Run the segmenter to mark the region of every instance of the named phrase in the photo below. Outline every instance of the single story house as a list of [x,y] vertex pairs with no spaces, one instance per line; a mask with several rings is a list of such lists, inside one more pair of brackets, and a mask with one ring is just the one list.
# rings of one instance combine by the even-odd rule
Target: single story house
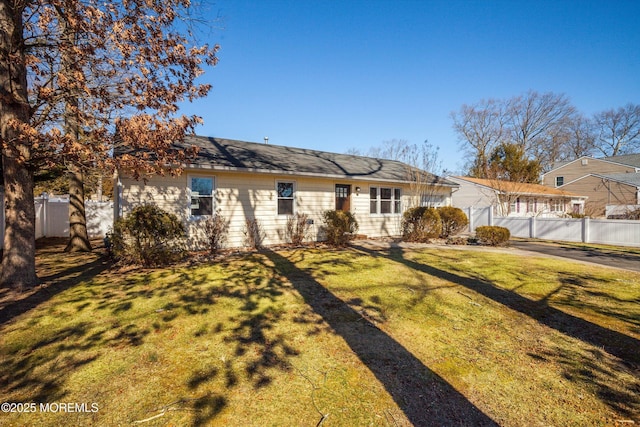
[[178,176],[151,176],[139,181],[134,180],[124,171],[119,171],[116,178],[115,205],[115,218],[125,215],[136,205],[153,203],[165,210],[175,214],[186,224],[192,246],[196,246],[201,228],[200,221],[218,212],[228,223],[227,247],[244,247],[247,220],[257,220],[264,234],[263,243],[267,245],[286,242],[285,230],[288,217],[298,213],[308,215],[311,226],[309,240],[322,240],[322,215],[324,211],[336,209],[352,212],[359,224],[358,233],[370,237],[399,236],[402,214],[407,208],[419,204],[425,194],[450,204],[452,190],[457,187],[455,183],[396,161],[282,146],[188,135],[182,142],[174,144],[177,150],[196,145],[199,151],[196,159],[184,166],[184,172]]
[[493,207],[495,215],[525,217],[529,216],[548,217],[561,217],[571,213],[582,214],[586,197],[575,194],[562,189],[551,188],[538,184],[524,183],[456,176],[451,176],[446,178],[460,186],[452,194],[452,206],[460,208],[478,208]]
[[542,176],[542,184],[548,187],[560,189],[587,196],[588,200],[585,206],[585,213],[594,217],[604,216],[607,207],[620,206],[625,208],[629,206],[640,205],[640,154],[630,154],[611,157],[595,158],[584,156],[572,161],[559,164]]

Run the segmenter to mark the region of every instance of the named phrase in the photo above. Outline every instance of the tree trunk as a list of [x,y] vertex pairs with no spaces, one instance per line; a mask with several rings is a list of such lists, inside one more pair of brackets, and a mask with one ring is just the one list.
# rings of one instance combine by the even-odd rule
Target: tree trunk
[[[79,103],[80,89],[77,85],[77,75],[82,74],[78,67],[78,60],[75,49],[77,41],[76,24],[81,20],[78,16],[76,5],[74,1],[68,1],[65,6],[65,14],[59,17],[62,25],[61,54],[61,74],[65,76],[64,80],[68,82],[65,88],[65,95],[64,126],[65,136],[74,144],[81,144],[80,137],[81,132]],[[81,163],[81,158],[75,159],[71,158],[68,162],[69,191],[70,199],[69,211],[70,233],[70,239],[65,249],[66,252],[91,252],[91,247],[86,227],[86,220],[84,200],[84,180]]]
[[4,248],[0,281],[3,287],[13,287],[19,290],[35,286],[37,282],[35,267],[35,212],[33,192],[33,176],[27,165],[31,156],[31,146],[29,141],[20,129],[20,126],[28,126],[30,119],[30,107],[28,101],[26,64],[24,55],[22,9],[12,2],[5,0],[0,0],[0,27],[4,28],[0,36],[0,141],[2,145],[2,159],[5,193],[4,197],[5,223]]
[[69,208],[70,230],[70,239],[65,249],[68,252],[89,252],[92,250],[86,227],[86,217],[84,201],[83,172],[79,166],[70,166],[68,175],[69,177],[69,187],[70,201]]

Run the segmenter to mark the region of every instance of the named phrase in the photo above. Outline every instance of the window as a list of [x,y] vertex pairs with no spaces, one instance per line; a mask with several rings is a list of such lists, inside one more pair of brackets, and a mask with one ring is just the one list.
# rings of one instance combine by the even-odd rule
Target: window
[[294,211],[294,182],[277,182],[277,215],[293,215]]
[[401,188],[370,187],[370,214],[401,214]]
[[527,212],[530,213],[536,212],[536,203],[535,199],[528,199],[527,202]]
[[377,205],[378,195],[378,188],[376,187],[370,187],[370,213],[375,215],[378,211]]
[[510,213],[519,213],[520,209],[519,210],[520,200],[521,199],[517,198],[516,199],[511,201],[510,206]]
[[560,186],[564,185],[564,178],[563,176],[559,176],[555,178],[555,185],[556,187],[560,187]]
[[214,181],[213,177],[190,177],[189,182],[191,203],[190,204],[190,214],[193,216],[205,216],[213,214],[213,201]]
[[400,213],[401,211],[401,191],[399,188],[395,188],[394,191],[394,213]]
[[550,203],[549,200],[546,199],[541,201],[538,204],[538,209],[542,211],[543,212],[548,212],[549,210]]
[[553,202],[553,211],[556,212],[563,212],[565,208],[564,207],[564,201],[561,199],[554,199]]

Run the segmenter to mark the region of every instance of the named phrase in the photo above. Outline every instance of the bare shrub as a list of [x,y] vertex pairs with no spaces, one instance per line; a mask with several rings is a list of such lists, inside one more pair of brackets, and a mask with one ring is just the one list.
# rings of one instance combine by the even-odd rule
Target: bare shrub
[[262,248],[265,234],[260,223],[257,219],[253,218],[254,219],[245,219],[245,227],[243,231],[245,238],[245,246],[254,249]]
[[285,233],[286,237],[292,244],[297,245],[301,245],[307,237],[309,232],[310,228],[309,218],[307,214],[302,214],[296,213],[296,214],[287,218],[287,221]]
[[228,224],[224,217],[217,212],[214,215],[206,219],[202,224],[204,235],[203,242],[208,248],[211,253],[214,254],[220,249],[221,249],[226,241],[228,233]]

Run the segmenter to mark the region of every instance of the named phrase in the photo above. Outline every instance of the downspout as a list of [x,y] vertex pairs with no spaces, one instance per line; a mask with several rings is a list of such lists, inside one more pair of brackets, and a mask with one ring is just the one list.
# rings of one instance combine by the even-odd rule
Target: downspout
[[123,186],[119,176],[117,169],[114,173],[114,210],[113,214],[114,224],[122,215],[122,200]]

